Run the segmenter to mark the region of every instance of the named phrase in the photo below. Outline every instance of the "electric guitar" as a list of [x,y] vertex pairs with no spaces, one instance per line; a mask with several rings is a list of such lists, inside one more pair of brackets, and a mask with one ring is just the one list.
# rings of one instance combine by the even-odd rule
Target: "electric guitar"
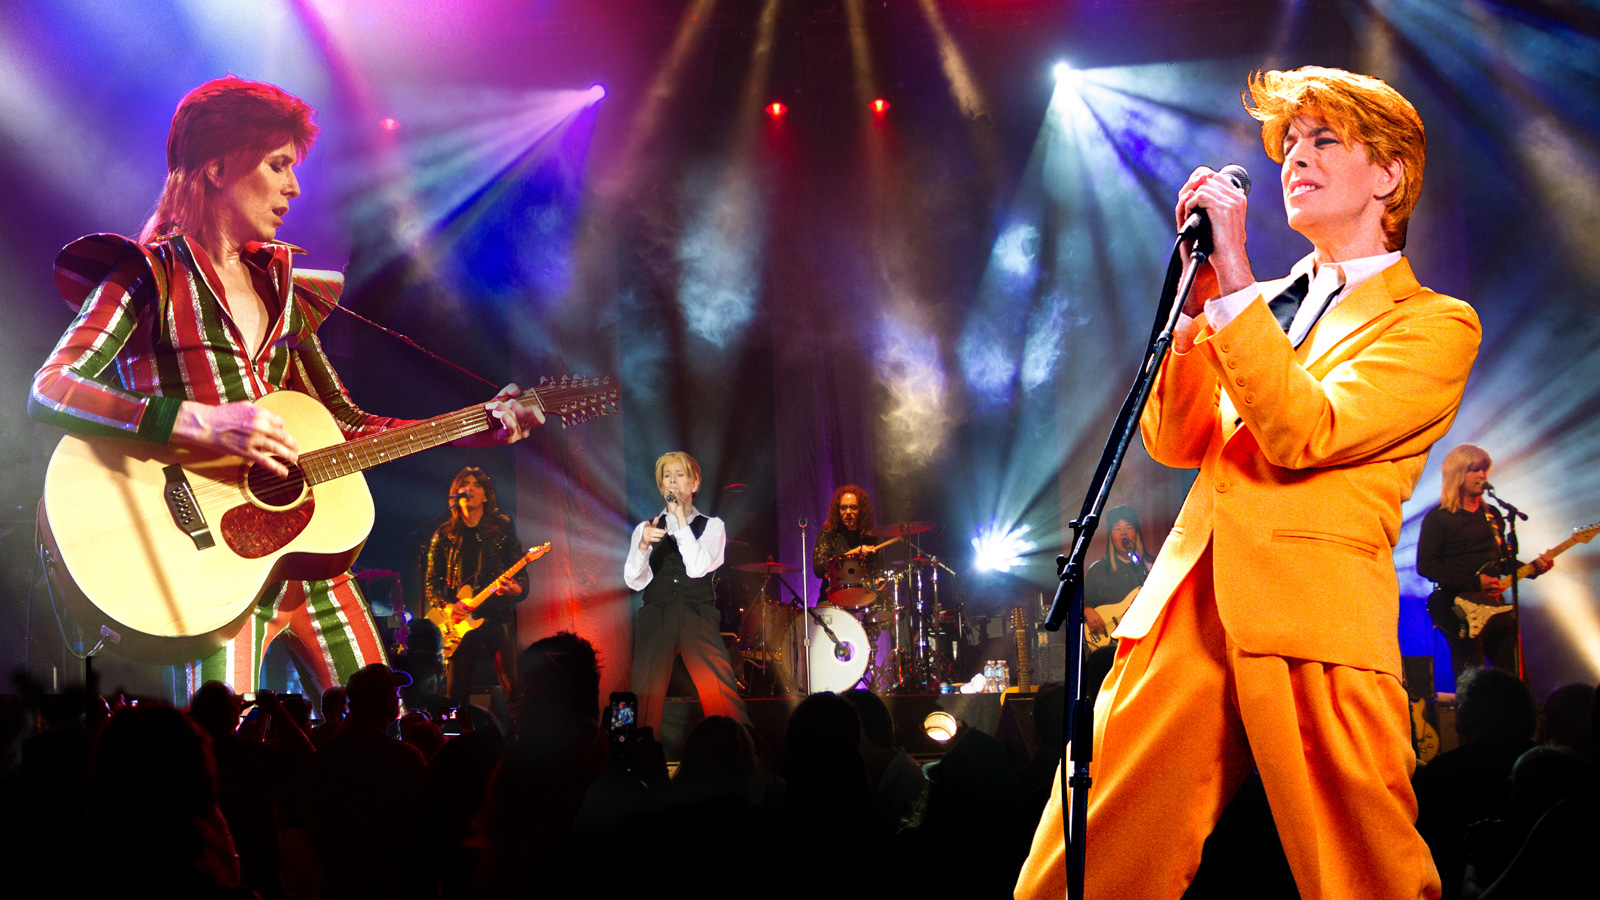
[[[1458,595],[1454,602],[1454,608],[1462,619],[1469,639],[1477,637],[1492,618],[1513,609],[1498,596],[1484,592],[1466,592]],[[1600,522],[1587,526],[1574,529],[1572,536],[1546,553],[1552,558],[1580,543],[1589,543],[1600,530]],[[1530,563],[1522,566],[1501,582],[1508,589],[1514,581],[1536,574],[1535,566]],[[1499,563],[1490,563],[1486,568],[1494,568]]]
[[[236,634],[264,591],[281,580],[326,580],[349,570],[374,525],[375,506],[362,470],[485,431],[496,425],[481,404],[347,442],[333,417],[317,399],[291,389],[262,396],[255,404],[280,415],[302,451],[286,477],[237,457],[121,439],[64,437],[51,457],[39,510],[39,524],[53,595],[70,609],[86,633],[114,633],[119,652],[145,661],[168,664],[204,658]],[[545,379],[512,403],[536,405],[567,426],[615,411],[620,389],[607,377]]]
[[466,634],[481,626],[485,620],[472,615],[482,603],[497,592],[498,587],[508,581],[530,562],[537,560],[549,552],[552,546],[549,541],[541,545],[531,548],[504,572],[480,591],[474,592],[470,585],[463,585],[458,592],[458,602],[429,610],[425,617],[438,626],[443,637],[442,649],[444,658],[449,660]]
[[1108,645],[1111,639],[1111,635],[1130,606],[1139,593],[1139,588],[1135,587],[1119,602],[1094,607],[1105,622],[1105,631],[1093,631],[1086,622],[1084,627],[1085,639],[1092,649],[1098,649]]

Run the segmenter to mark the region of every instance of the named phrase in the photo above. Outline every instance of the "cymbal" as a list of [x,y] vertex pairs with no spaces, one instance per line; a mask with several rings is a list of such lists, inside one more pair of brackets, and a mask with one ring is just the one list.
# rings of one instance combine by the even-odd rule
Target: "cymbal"
[[731,566],[732,570],[768,574],[784,574],[801,572],[800,568],[797,566],[768,561],[770,562],[748,563]]
[[875,537],[903,537],[933,530],[936,526],[934,522],[922,521],[914,521],[885,525],[874,529],[869,533]]

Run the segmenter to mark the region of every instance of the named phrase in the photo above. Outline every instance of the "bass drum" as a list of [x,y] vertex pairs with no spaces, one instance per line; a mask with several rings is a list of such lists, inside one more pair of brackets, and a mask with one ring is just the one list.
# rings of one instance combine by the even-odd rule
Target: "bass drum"
[[[800,617],[790,629],[798,660],[804,655],[803,628],[810,628],[810,688],[813,693],[847,691],[860,682],[865,673],[874,649],[868,641],[865,629],[853,615],[829,604],[820,604],[808,615]],[[806,686],[805,671],[801,670],[794,673],[801,687]]]

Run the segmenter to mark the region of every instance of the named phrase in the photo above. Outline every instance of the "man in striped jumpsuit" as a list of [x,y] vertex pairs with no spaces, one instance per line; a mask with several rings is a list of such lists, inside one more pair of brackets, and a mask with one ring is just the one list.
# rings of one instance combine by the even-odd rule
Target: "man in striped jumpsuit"
[[[276,87],[230,76],[206,83],[188,94],[177,107],[168,141],[169,174],[156,210],[136,241],[115,235],[92,235],[68,245],[56,259],[57,285],[77,316],[34,379],[29,406],[34,418],[84,435],[130,438],[235,455],[284,475],[299,450],[280,417],[251,403],[274,390],[298,390],[322,401],[348,440],[408,422],[364,413],[352,403],[318,343],[315,330],[337,302],[344,279],[337,273],[294,273],[291,247],[273,239],[300,187],[293,171],[318,134],[309,105]],[[189,669],[190,693],[202,680],[224,680],[240,693],[254,690],[266,646],[284,630],[296,638],[290,650],[321,691],[384,657],[381,641],[355,581],[347,573],[327,581],[285,582],[269,588],[255,613],[225,647]],[[541,412],[502,401],[521,392],[512,384],[484,408],[499,424],[474,444],[510,443],[544,420]]]

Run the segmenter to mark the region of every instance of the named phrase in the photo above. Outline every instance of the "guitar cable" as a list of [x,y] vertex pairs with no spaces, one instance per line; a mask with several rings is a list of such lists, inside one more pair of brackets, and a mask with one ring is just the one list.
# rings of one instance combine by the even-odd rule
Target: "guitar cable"
[[34,532],[36,575],[30,579],[25,622],[25,629],[27,636],[25,654],[25,670],[31,671],[31,649],[32,645],[31,616],[34,589],[39,579],[37,575],[42,575],[47,595],[55,621],[66,651],[81,662],[93,655],[99,649],[100,644],[85,654],[81,654],[74,648],[83,646],[83,635],[81,629],[74,627],[77,632],[77,642],[71,638],[59,610],[49,572],[54,564],[42,539],[38,520],[36,516]]

